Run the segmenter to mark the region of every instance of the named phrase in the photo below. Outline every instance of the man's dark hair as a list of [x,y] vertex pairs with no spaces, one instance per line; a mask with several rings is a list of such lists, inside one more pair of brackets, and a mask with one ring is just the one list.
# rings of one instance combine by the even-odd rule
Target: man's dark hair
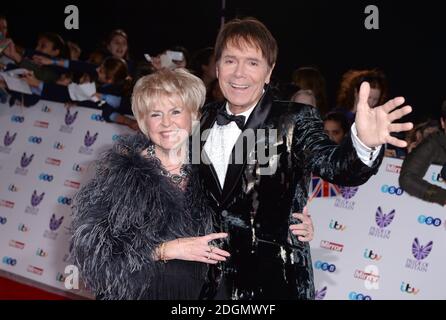
[[328,120],[334,121],[340,124],[341,127],[344,132],[344,134],[347,134],[349,132],[350,128],[350,126],[347,118],[344,113],[340,112],[329,112],[324,118],[324,122]]
[[277,59],[278,49],[277,42],[270,32],[262,22],[254,18],[245,18],[243,19],[235,19],[225,24],[220,31],[217,37],[215,45],[215,58],[217,62],[220,59],[223,51],[229,43],[241,49],[246,44],[259,48],[263,56],[271,68],[273,67]]
[[68,58],[68,49],[65,42],[61,36],[59,34],[50,32],[47,32],[39,34],[38,39],[42,39],[42,38],[46,39],[53,44],[53,49],[55,50],[59,50],[59,57],[64,58]]

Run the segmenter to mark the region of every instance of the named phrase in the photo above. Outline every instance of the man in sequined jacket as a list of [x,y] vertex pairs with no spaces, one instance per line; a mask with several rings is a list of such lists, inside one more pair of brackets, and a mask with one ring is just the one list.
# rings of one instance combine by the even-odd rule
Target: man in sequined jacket
[[368,83],[363,83],[360,90],[356,122],[352,127],[352,136],[338,146],[330,140],[323,130],[323,124],[317,110],[310,106],[291,102],[273,101],[268,85],[277,58],[277,43],[266,27],[256,19],[232,20],[222,28],[216,40],[215,51],[217,74],[221,90],[226,99],[223,103],[207,105],[203,110],[201,122],[201,134],[202,146],[200,172],[210,202],[217,215],[221,230],[230,234],[223,247],[232,255],[220,271],[215,269],[214,277],[219,280],[218,296],[234,299],[314,299],[313,271],[308,243],[301,242],[289,226],[297,221],[293,213],[303,211],[308,199],[308,189],[311,172],[330,182],[346,186],[362,185],[377,171],[383,156],[382,144],[389,143],[404,147],[405,143],[390,136],[391,132],[406,131],[412,127],[412,123],[396,124],[391,123],[412,111],[409,106],[394,110],[404,102],[404,98],[396,98],[372,110],[367,103],[370,88]]

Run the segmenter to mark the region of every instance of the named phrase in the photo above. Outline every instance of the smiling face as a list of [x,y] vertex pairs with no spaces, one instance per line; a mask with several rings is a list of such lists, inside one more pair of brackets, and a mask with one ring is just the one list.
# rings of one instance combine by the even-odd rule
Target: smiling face
[[123,59],[125,58],[127,53],[128,47],[127,39],[124,37],[120,35],[115,35],[110,42],[107,47],[107,48],[113,56],[117,58]]
[[262,96],[264,85],[269,83],[272,71],[274,67],[270,68],[260,49],[245,42],[241,42],[240,46],[236,46],[230,40],[223,51],[221,57],[217,63],[216,71],[221,90],[223,94],[228,101],[231,112],[237,114],[245,111],[256,104]]
[[156,147],[165,153],[178,148],[185,142],[191,132],[192,121],[194,117],[189,108],[188,108],[182,104],[180,97],[161,97],[153,108],[149,111],[144,120],[147,130],[147,134]]

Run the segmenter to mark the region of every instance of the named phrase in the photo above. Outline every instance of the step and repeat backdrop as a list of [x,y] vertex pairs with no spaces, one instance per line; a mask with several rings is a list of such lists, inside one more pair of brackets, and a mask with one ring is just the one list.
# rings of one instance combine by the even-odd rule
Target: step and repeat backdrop
[[[311,244],[317,294],[317,299],[344,299],[357,300],[380,299],[446,299],[444,269],[446,261],[446,239],[445,208],[436,204],[424,202],[405,193],[398,184],[398,179],[402,161],[398,159],[385,158],[378,174],[374,176],[364,185],[357,187],[345,187],[332,185],[318,178],[312,178],[312,195],[314,199],[308,207],[315,226],[315,237]],[[442,167],[432,165],[423,179],[442,187],[446,186],[439,174]]]
[[[134,133],[126,127],[107,123],[102,120],[101,111],[79,107],[67,108],[62,104],[41,100],[37,105],[30,108],[0,104],[0,271],[31,281],[37,286],[48,287],[85,297],[91,297],[87,290],[76,289],[76,273],[68,259],[72,200],[77,191],[94,173],[93,162],[100,153],[108,149],[119,136]],[[311,243],[317,293],[317,299],[346,299],[355,300],[378,299],[446,299],[445,287],[446,281],[442,274],[442,268],[446,262],[446,234],[444,208],[434,204],[425,203],[404,193],[397,183],[402,161],[395,159],[385,159],[378,174],[363,186],[352,188],[333,185],[315,177],[310,185],[312,200],[309,207],[315,226],[315,238]],[[439,176],[440,167],[432,166],[424,178],[441,186],[446,186]]]
[[[81,186],[94,174],[94,161],[101,152],[109,148],[119,135],[132,133],[127,127],[104,122],[101,116],[101,111],[79,107],[66,108],[63,104],[45,101],[41,101],[36,105],[30,108],[0,104],[0,265],[0,269],[57,289],[67,290],[65,284],[66,278],[69,288],[75,287],[76,275],[68,260],[71,214],[72,199]],[[71,293],[85,295],[83,291],[71,289]]]

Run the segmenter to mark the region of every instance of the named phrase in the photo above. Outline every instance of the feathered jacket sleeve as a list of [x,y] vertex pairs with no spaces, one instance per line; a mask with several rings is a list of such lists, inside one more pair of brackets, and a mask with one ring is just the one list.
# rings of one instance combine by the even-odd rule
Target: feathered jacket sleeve
[[99,297],[103,299],[135,299],[142,298],[161,263],[155,261],[152,255],[156,247],[163,241],[157,232],[157,228],[149,227],[155,225],[160,226],[160,215],[153,215],[149,213],[158,205],[156,199],[153,195],[159,193],[156,175],[149,174],[152,168],[148,167],[148,162],[140,155],[140,151],[147,147],[148,140],[141,136],[134,136],[123,139],[119,142],[98,161],[95,177],[81,189],[75,198],[72,227],[73,234],[71,242],[71,256],[80,270],[81,276],[89,288]]

